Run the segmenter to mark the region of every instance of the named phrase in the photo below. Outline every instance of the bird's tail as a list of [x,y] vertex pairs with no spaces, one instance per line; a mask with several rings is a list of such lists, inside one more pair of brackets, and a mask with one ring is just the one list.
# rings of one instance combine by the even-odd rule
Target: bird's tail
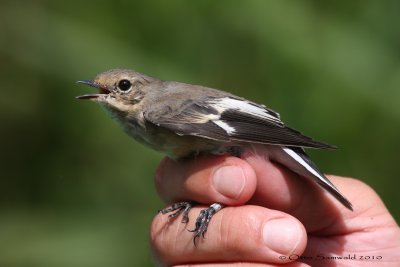
[[291,170],[304,177],[311,179],[319,184],[323,188],[336,198],[340,202],[348,209],[353,210],[352,205],[339,191],[331,182],[318,168],[311,160],[301,147],[281,147],[278,149],[274,149],[274,151],[271,155],[273,160],[278,162]]

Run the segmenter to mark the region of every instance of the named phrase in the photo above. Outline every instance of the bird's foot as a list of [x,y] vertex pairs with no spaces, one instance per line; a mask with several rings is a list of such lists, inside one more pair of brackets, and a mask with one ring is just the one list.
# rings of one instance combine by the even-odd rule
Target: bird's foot
[[180,202],[174,203],[170,206],[166,208],[159,211],[160,213],[164,214],[172,212],[174,213],[168,215],[168,218],[171,219],[176,217],[182,214],[182,218],[181,222],[184,223],[188,223],[189,219],[188,214],[190,210],[193,206],[193,204],[192,202],[184,201],[185,202]]
[[[214,203],[207,208],[200,211],[200,213],[196,220],[195,225],[195,229],[187,231],[194,232],[194,236],[193,241],[196,246],[197,241],[200,236],[204,238],[206,232],[208,227],[209,223],[214,215],[225,206],[219,203]],[[189,221],[188,213],[193,206],[193,202],[183,201],[185,202],[181,202],[175,203],[168,207],[164,209],[159,211],[160,213],[165,214],[170,213],[167,218],[171,219],[176,217],[182,214],[182,223],[188,223]]]
[[198,238],[200,237],[204,238],[205,234],[207,231],[209,223],[211,219],[214,215],[216,213],[224,207],[221,203],[215,203],[211,205],[206,209],[201,210],[199,215],[196,220],[195,225],[195,229],[191,230],[188,231],[193,232],[194,232],[194,237],[193,241],[195,246],[196,246]]

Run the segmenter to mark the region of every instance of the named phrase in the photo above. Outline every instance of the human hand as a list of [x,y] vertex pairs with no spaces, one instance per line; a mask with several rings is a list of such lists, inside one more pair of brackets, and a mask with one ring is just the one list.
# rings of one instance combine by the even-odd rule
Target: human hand
[[315,185],[285,168],[268,160],[263,152],[263,148],[260,146],[244,152],[242,159],[230,156],[201,156],[194,160],[181,162],[164,159],[160,165],[156,177],[157,190],[167,204],[185,199],[207,204],[218,202],[230,206],[219,211],[213,218],[204,239],[200,239],[197,248],[193,244],[193,235],[185,229],[194,229],[194,222],[199,212],[203,207],[194,207],[189,214],[190,221],[188,225],[181,223],[180,217],[169,221],[167,216],[159,214],[154,218],[151,228],[151,248],[156,261],[163,265],[230,265],[246,265],[285,264],[289,266],[345,266],[354,265],[373,266],[384,264],[395,267],[400,261],[400,229],[377,194],[365,184],[355,179],[332,176],[328,177],[353,204],[354,212],[349,211]]

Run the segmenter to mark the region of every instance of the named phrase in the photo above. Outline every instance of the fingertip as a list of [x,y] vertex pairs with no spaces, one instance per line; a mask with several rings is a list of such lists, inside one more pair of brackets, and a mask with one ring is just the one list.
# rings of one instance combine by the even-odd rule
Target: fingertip
[[304,227],[299,221],[292,217],[283,217],[279,218],[273,218],[266,221],[263,226],[262,231],[262,236],[264,244],[269,248],[277,253],[281,255],[287,256],[291,255],[296,252],[304,251],[306,245],[307,235],[306,231]]
[[181,200],[193,200],[202,203],[209,203],[218,202],[228,205],[238,205],[243,204],[249,200],[253,195],[256,189],[257,180],[256,175],[252,167],[245,161],[236,157],[226,155],[222,156],[204,155],[193,159],[182,162],[177,162],[165,157],[161,162],[156,172],[155,179],[156,188],[160,196],[167,202],[171,202]]
[[227,157],[221,165],[214,168],[214,170],[211,176],[212,181],[212,185],[215,191],[220,195],[219,198],[215,200],[230,205],[235,205],[242,204],[248,201],[253,195],[255,191],[257,182],[256,175],[252,167],[248,163],[241,159],[233,157]]

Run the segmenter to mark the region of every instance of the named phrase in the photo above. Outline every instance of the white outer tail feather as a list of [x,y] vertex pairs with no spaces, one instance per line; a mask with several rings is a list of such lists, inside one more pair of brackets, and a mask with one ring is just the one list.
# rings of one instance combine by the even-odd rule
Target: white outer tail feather
[[[301,154],[297,153],[296,151],[289,147],[274,147],[270,146],[270,153],[271,159],[281,164],[300,175],[316,182],[327,191],[332,195],[346,207],[352,211],[352,205],[328,179],[328,178],[324,176],[312,162],[305,153]],[[304,158],[305,158],[311,162],[309,164]]]

